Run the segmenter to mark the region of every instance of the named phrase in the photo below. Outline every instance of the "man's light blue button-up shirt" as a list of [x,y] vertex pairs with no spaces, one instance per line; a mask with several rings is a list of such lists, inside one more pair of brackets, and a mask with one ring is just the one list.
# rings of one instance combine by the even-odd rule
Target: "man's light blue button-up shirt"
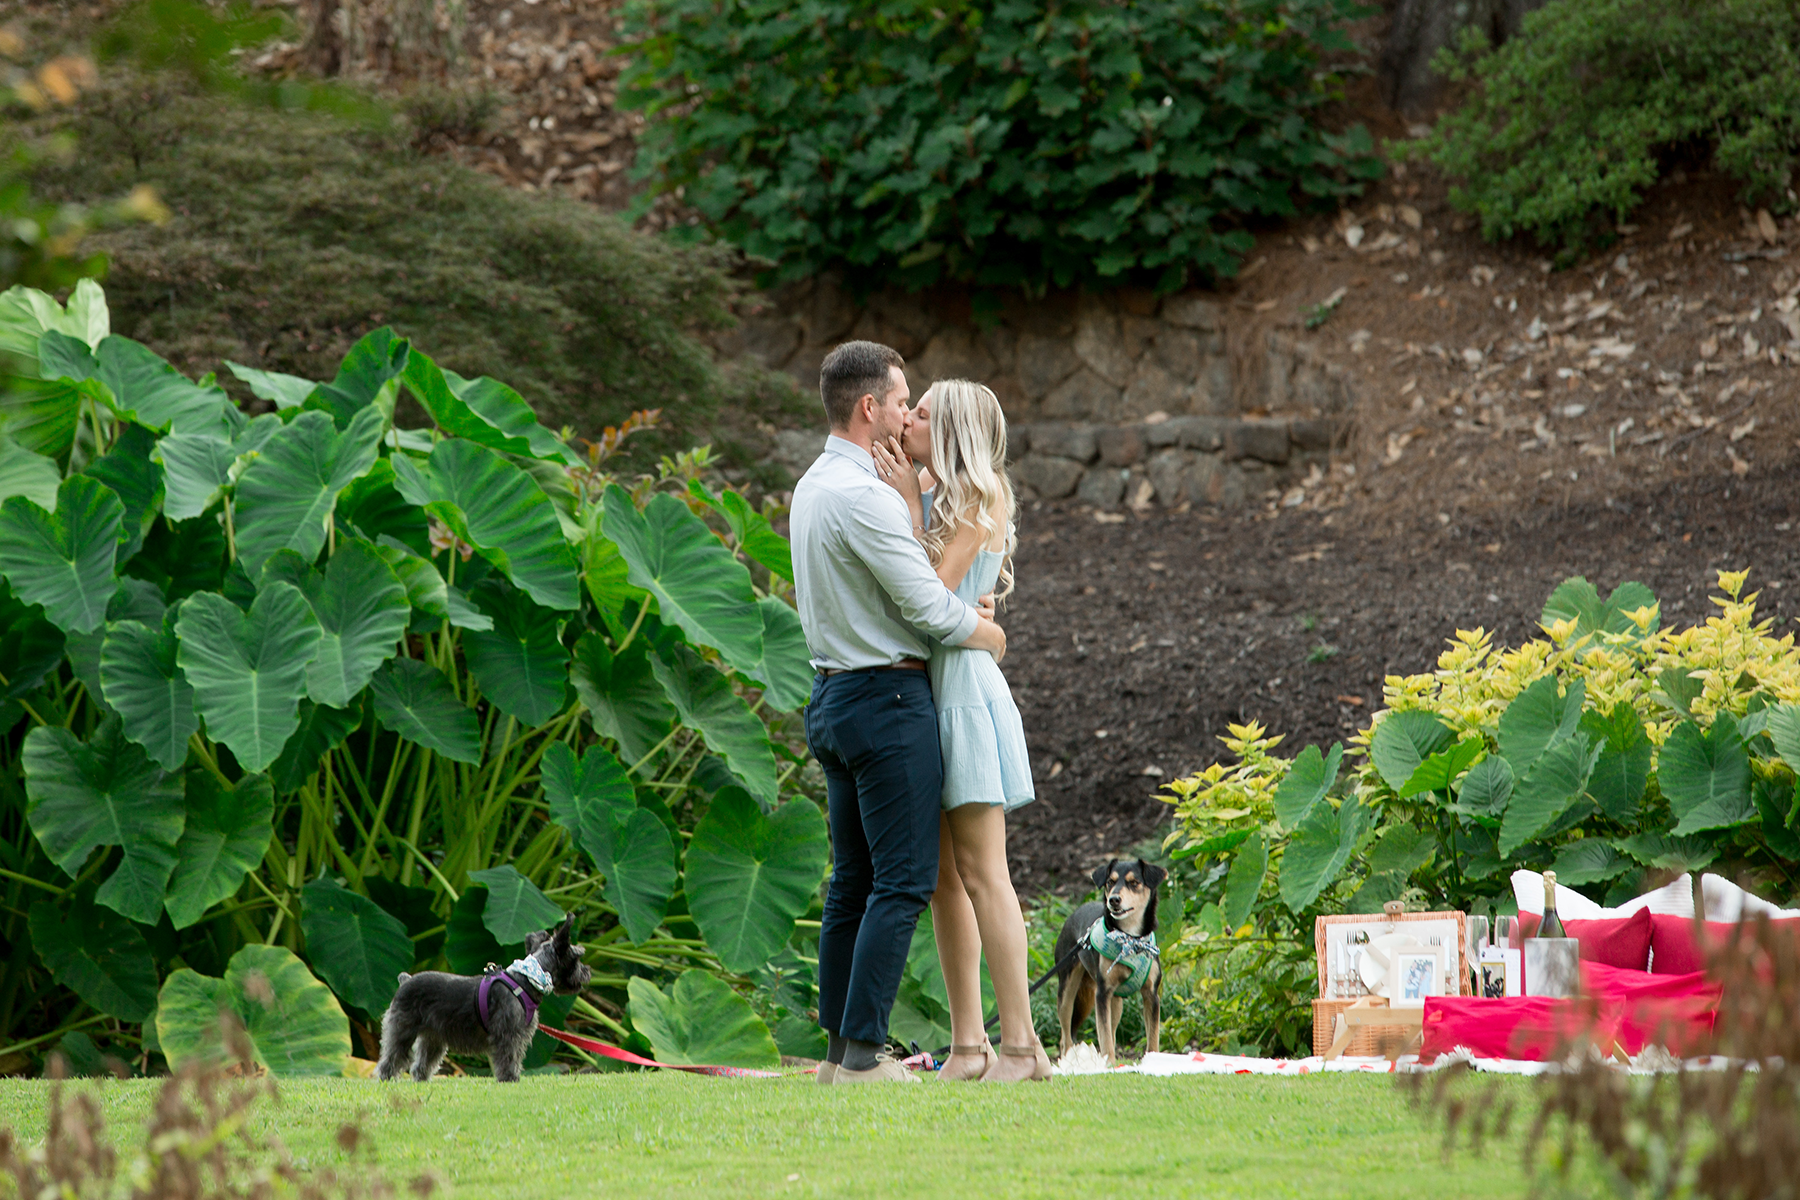
[[899,493],[878,479],[871,454],[846,438],[830,436],[822,453],[795,487],[790,520],[797,606],[815,668],[851,670],[891,665],[905,658],[928,659],[931,649],[926,634],[948,645],[959,645],[975,631],[980,614],[945,588],[913,533],[909,509]]

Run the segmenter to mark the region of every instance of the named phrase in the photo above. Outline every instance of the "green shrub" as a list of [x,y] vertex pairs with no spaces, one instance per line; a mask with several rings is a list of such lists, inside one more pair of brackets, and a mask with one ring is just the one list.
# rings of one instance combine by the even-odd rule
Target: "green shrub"
[[1522,33],[1492,51],[1476,36],[1464,43],[1464,58],[1440,62],[1455,80],[1472,79],[1477,86],[1461,108],[1444,117],[1418,150],[1458,182],[1449,195],[1453,205],[1479,216],[1484,237],[1494,240],[1528,232],[1546,245],[1577,248],[1632,211],[1674,153],[1709,153],[1721,170],[1742,184],[1745,203],[1792,208],[1790,185],[1800,141],[1800,7],[1787,0],[1555,0],[1526,18]]
[[51,196],[110,194],[150,183],[174,214],[169,223],[109,231],[90,240],[113,259],[107,291],[119,331],[159,347],[178,365],[196,375],[227,359],[310,378],[327,378],[353,343],[382,324],[441,349],[444,365],[464,375],[505,377],[552,427],[567,422],[589,437],[638,409],[662,408],[664,429],[643,444],[664,453],[703,439],[744,460],[736,439],[753,440],[755,415],[781,421],[798,392],[756,376],[722,372],[697,334],[727,324],[732,287],[715,252],[670,246],[585,203],[512,190],[468,166],[414,152],[404,130],[371,130],[324,115],[259,110],[167,80],[124,77],[87,99],[68,127],[82,151],[64,166],[39,172],[38,183]]
[[[828,835],[817,803],[797,790],[798,721],[813,675],[789,591],[789,547],[735,491],[714,495],[698,479],[701,451],[621,487],[615,462],[571,450],[502,382],[454,374],[384,326],[355,343],[326,383],[226,364],[272,411],[250,418],[207,376],[196,383],[111,326],[101,289],[83,280],[65,307],[20,287],[0,295],[0,341],[19,374],[0,380],[0,840],[6,902],[0,917],[0,1041],[43,1046],[75,1030],[159,1049],[174,1068],[218,1052],[218,1007],[235,1009],[257,1058],[279,1073],[338,1074],[353,1046],[346,1010],[369,1030],[393,994],[397,971],[437,966],[471,974],[517,954],[527,932],[579,913],[598,990],[631,1009],[645,1049],[674,1054],[697,1009],[742,1017],[706,1061],[772,1066],[776,1047],[743,999],[687,977],[692,967],[736,980],[782,954],[824,877]],[[631,1031],[584,1000],[575,1007],[617,1038]],[[422,429],[394,417],[402,394],[430,416]],[[567,1020],[569,999],[546,1001],[548,1023]],[[658,985],[680,971],[672,999]]]
[[640,169],[657,192],[674,192],[719,234],[774,266],[774,279],[797,279],[831,267],[880,272],[912,288],[944,279],[1030,288],[1138,278],[1172,290],[1196,274],[1231,275],[1250,242],[1244,223],[1353,194],[1380,170],[1363,128],[1332,136],[1315,123],[1338,84],[1321,55],[1350,45],[1337,27],[1361,11],[1352,0],[1146,0],[1126,5],[1097,0],[856,3],[843,0],[634,0],[626,16],[633,60],[620,99],[654,117],[640,142]]

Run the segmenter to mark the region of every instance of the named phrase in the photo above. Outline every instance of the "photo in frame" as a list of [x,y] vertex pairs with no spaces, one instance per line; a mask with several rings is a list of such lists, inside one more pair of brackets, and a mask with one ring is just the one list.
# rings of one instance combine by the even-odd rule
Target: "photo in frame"
[[1395,952],[1388,990],[1390,1005],[1394,1007],[1422,1007],[1427,997],[1443,995],[1443,959],[1440,949],[1401,948]]
[[1478,962],[1480,995],[1485,998],[1495,999],[1507,997],[1507,963],[1502,957],[1493,959],[1483,959]]

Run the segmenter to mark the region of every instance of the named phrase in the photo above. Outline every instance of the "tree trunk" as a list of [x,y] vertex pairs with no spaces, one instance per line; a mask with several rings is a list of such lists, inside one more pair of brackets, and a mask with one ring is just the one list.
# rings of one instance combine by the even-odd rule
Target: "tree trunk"
[[1545,0],[1398,0],[1378,65],[1387,103],[1398,109],[1415,112],[1429,107],[1435,100],[1444,81],[1431,70],[1430,62],[1439,49],[1453,44],[1464,28],[1479,28],[1496,47],[1520,30],[1525,14],[1542,6]]

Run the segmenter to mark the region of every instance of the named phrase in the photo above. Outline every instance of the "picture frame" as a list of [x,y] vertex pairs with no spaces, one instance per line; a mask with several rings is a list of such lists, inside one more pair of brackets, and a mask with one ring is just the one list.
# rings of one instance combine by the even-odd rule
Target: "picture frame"
[[1484,998],[1497,999],[1508,997],[1507,984],[1507,963],[1504,958],[1484,958],[1478,962],[1480,990],[1477,994]]
[[1407,947],[1397,949],[1393,956],[1388,990],[1390,1006],[1398,1008],[1422,1008],[1427,998],[1444,994],[1443,981],[1443,958],[1440,947]]

